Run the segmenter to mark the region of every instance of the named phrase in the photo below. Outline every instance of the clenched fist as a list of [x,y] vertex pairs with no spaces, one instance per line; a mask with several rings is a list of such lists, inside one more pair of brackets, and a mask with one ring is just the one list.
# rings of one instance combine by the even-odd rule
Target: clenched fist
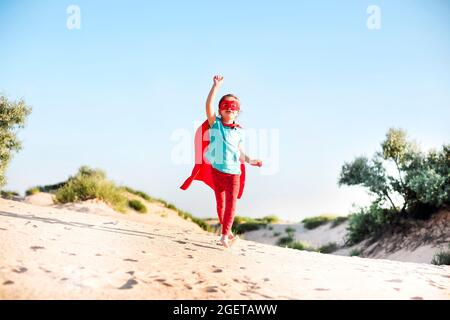
[[224,76],[216,75],[215,75],[213,79],[215,87],[216,86],[218,86],[222,84],[224,78],[222,77]]

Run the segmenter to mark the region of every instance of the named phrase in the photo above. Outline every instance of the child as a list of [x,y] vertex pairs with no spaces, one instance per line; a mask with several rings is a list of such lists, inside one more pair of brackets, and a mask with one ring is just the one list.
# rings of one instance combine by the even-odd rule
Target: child
[[240,111],[240,103],[238,98],[232,94],[228,94],[222,97],[219,102],[218,116],[213,109],[213,103],[216,93],[223,81],[223,76],[216,75],[211,89],[206,102],[206,112],[207,120],[198,131],[197,136],[204,138],[202,135],[205,131],[209,131],[209,143],[202,145],[200,158],[209,161],[210,165],[197,164],[192,174],[180,188],[186,189],[193,180],[201,180],[208,184],[215,192],[217,211],[220,223],[222,227],[220,243],[227,248],[231,246],[236,238],[231,232],[231,227],[233,223],[236,207],[237,200],[242,194],[245,175],[245,170],[244,161],[254,166],[262,166],[262,161],[258,160],[252,160],[244,153],[242,145],[243,139],[243,129],[234,122]]

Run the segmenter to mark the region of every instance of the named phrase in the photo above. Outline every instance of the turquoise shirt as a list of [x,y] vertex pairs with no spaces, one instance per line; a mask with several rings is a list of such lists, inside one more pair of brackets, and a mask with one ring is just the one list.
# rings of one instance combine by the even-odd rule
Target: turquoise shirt
[[212,167],[222,172],[232,174],[241,174],[240,163],[239,156],[240,158],[239,144],[243,142],[244,138],[244,131],[240,128],[231,128],[223,125],[220,117],[216,115],[216,120],[209,130],[210,134],[210,143],[205,153],[205,158],[211,163]]

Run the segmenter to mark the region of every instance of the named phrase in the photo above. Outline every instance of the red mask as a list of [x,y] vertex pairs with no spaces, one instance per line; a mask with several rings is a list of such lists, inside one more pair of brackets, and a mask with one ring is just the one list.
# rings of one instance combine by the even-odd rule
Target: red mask
[[229,110],[238,111],[240,110],[240,106],[239,101],[235,100],[225,100],[221,102],[219,106],[219,110],[223,111],[224,110]]

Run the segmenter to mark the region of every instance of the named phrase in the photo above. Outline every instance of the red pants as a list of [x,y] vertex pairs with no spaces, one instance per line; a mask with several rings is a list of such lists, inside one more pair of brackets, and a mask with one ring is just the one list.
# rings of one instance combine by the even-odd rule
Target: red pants
[[240,186],[240,174],[228,174],[220,171],[212,167],[212,177],[215,188],[215,193],[217,208],[217,212],[220,223],[222,226],[222,235],[228,235],[230,232],[234,217],[236,208],[237,197],[239,192]]

